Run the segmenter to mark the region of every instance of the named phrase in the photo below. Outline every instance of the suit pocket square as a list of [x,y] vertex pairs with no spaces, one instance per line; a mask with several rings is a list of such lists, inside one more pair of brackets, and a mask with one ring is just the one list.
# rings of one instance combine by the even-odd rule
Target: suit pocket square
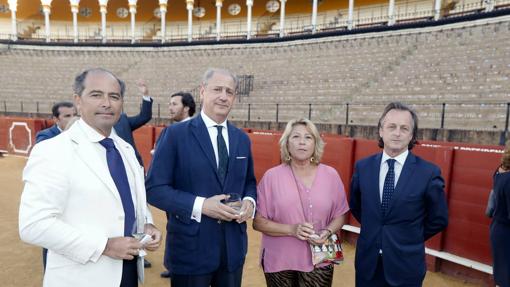
[[237,156],[236,159],[245,159],[248,157],[244,156]]

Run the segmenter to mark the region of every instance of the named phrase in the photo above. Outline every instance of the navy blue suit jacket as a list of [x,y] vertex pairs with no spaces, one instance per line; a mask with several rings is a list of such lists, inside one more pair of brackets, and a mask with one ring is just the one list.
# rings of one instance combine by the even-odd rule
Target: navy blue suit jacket
[[146,181],[147,199],[150,204],[166,212],[168,217],[165,261],[165,265],[171,273],[192,275],[205,274],[213,272],[218,269],[220,262],[220,251],[223,235],[226,241],[227,251],[227,266],[229,271],[233,271],[244,264],[247,247],[246,223],[226,222],[219,224],[217,220],[202,214],[201,223],[191,219],[192,211],[195,198],[199,196],[207,198],[216,195],[230,193],[240,193],[242,197],[249,196],[256,200],[256,182],[254,174],[250,140],[243,131],[228,123],[229,147],[229,155],[228,168],[224,185],[220,183],[214,151],[208,131],[200,115],[188,121],[175,124],[168,127],[157,145],[151,166]]
[[52,127],[39,131],[36,135],[36,143],[38,143],[44,140],[46,140],[56,136],[61,133],[57,125],[55,123]]
[[152,119],[152,98],[151,101],[142,100],[141,110],[139,114],[135,116],[129,117],[124,113],[122,113],[117,124],[115,124],[114,128],[118,135],[124,140],[133,146],[137,158],[141,166],[143,166],[143,160],[136,147],[133,135],[133,131],[139,128],[144,125]]
[[447,227],[448,221],[447,206],[444,191],[444,181],[437,166],[422,159],[409,152],[385,215],[382,217],[379,187],[379,176],[382,153],[377,154],[358,161],[355,166],[355,172],[352,179],[350,191],[350,206],[352,214],[361,224],[361,231],[357,242],[355,263],[356,271],[368,281],[374,276],[380,249],[382,254],[385,278],[392,285],[420,285],[426,272],[424,242]]

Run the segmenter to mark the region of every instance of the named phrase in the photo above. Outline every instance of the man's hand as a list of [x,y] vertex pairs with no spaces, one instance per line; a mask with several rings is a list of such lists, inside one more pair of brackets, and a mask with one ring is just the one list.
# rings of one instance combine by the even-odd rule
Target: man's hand
[[222,203],[221,200],[222,200],[228,197],[224,194],[218,195],[205,199],[202,208],[202,214],[212,218],[219,219],[225,221],[230,221],[239,219],[240,217],[236,210]]
[[253,203],[249,200],[243,200],[242,206],[240,210],[240,216],[237,220],[238,223],[242,223],[246,221],[252,217],[254,208]]
[[148,242],[143,246],[146,250],[153,251],[157,250],[161,243],[161,232],[152,224],[145,224],[144,231],[144,233],[151,236],[152,240]]
[[132,237],[117,237],[113,238],[109,238],[107,242],[106,246],[103,252],[103,255],[110,257],[114,259],[124,260],[133,260],[134,256],[138,255],[139,251],[143,246],[139,241]]
[[143,79],[139,79],[136,84],[138,89],[139,93],[144,96],[148,96],[148,89],[146,84],[144,80]]

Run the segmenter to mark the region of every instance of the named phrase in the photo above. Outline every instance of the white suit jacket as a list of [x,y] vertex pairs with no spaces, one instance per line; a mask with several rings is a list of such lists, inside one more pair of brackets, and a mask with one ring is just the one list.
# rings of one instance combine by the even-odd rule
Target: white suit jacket
[[[87,138],[83,127],[79,124],[74,124],[69,130],[54,138],[41,142],[34,147],[24,170],[23,177],[25,184],[20,203],[19,220],[20,237],[25,242],[41,246],[49,250],[43,286],[54,287],[90,287],[112,287],[120,285],[122,270],[122,260],[117,260],[101,255],[106,245],[108,238],[124,236],[124,212],[119,193],[104,161],[99,156],[94,143]],[[123,155],[127,172],[132,172],[134,179],[135,207],[137,219],[146,219],[138,220],[138,230],[143,229],[144,223],[152,223],[152,218],[146,202],[143,168],[139,165],[132,146],[112,132],[111,137],[119,144],[118,149]],[[143,278],[143,263],[139,260],[139,277]]]

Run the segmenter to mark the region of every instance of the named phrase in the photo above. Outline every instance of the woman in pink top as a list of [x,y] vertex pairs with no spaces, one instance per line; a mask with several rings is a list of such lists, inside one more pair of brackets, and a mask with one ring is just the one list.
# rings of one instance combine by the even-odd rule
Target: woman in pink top
[[332,286],[333,266],[325,264],[313,267],[309,243],[322,244],[328,236],[340,230],[344,222],[348,206],[342,182],[336,170],[329,166],[320,163],[324,144],[317,129],[313,123],[306,119],[289,121],[280,140],[281,158],[283,163],[267,171],[258,186],[257,205],[257,212],[253,225],[254,229],[263,233],[262,241],[261,260],[265,275],[267,286]]

